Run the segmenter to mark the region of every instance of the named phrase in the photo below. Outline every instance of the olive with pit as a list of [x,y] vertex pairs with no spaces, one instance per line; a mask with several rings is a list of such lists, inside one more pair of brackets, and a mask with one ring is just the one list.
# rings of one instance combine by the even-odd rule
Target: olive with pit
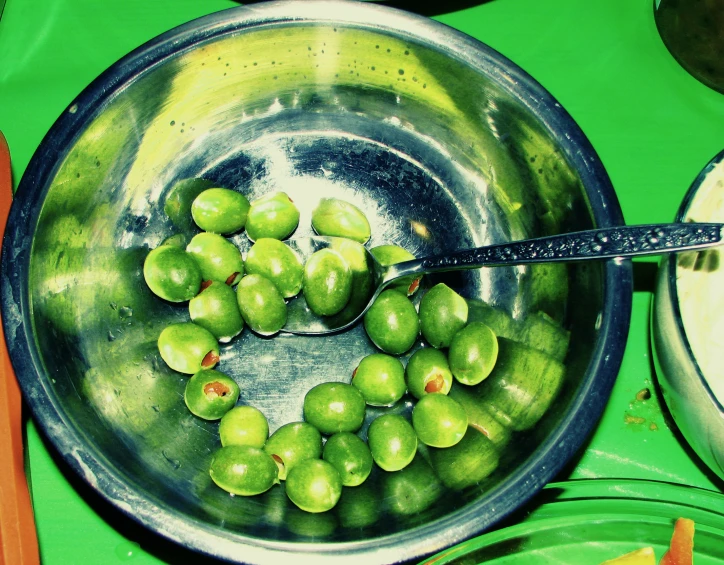
[[370,240],[371,230],[369,222],[366,216],[357,206],[343,200],[335,198],[323,198],[312,212],[312,225],[317,234],[324,236],[336,236],[350,239],[363,244]]
[[327,248],[314,252],[307,261],[304,267],[303,286],[305,299],[312,312],[319,316],[330,316],[338,313],[345,307],[351,295],[352,287],[352,274],[348,265],[340,253]]
[[295,253],[286,245],[277,239],[267,238],[260,238],[252,245],[247,254],[245,264],[247,274],[258,274],[272,281],[284,298],[289,298],[297,295],[301,291],[304,270],[301,262]]
[[364,420],[366,404],[364,398],[357,388],[347,383],[335,382],[328,382],[317,385],[308,391],[304,398],[303,407],[304,419],[323,433],[329,435],[343,431],[354,432],[360,429]]
[[199,294],[190,300],[189,305],[190,319],[195,323],[210,331],[220,343],[226,343],[243,331],[244,323],[238,305],[236,294],[231,287],[221,282],[211,281]]
[[221,282],[233,286],[239,282],[244,273],[244,266],[241,253],[235,245],[221,235],[208,232],[202,232],[193,237],[186,248],[187,252],[192,255],[200,267],[203,279]]
[[411,463],[417,451],[418,438],[411,424],[403,417],[397,414],[383,414],[372,421],[368,430],[368,444],[374,461],[383,470],[392,472],[401,470]]
[[221,234],[230,234],[241,230],[245,225],[250,204],[247,198],[239,192],[225,188],[213,187],[202,191],[193,201],[191,208],[192,217],[197,226],[205,231]]
[[367,404],[373,406],[391,406],[402,398],[407,388],[405,381],[405,370],[403,364],[398,358],[382,353],[374,353],[363,358],[353,373],[352,383],[362,394]]
[[270,238],[282,240],[291,235],[298,225],[300,216],[299,210],[286,193],[282,192],[276,192],[260,197],[252,202],[248,214],[246,224],[246,232],[249,238],[253,241],[263,238]]
[[152,292],[161,298],[173,302],[181,302],[189,300],[197,294],[200,288],[202,280],[201,269],[193,257],[184,250],[172,245],[163,245],[149,252],[144,262],[143,271],[145,281]]
[[209,472],[214,483],[224,490],[232,494],[244,496],[253,496],[265,492],[278,482],[277,467],[269,455],[259,448],[248,446],[231,445],[220,448],[212,458]]
[[412,425],[417,436],[422,443],[432,447],[450,447],[456,444],[463,438],[468,426],[467,414],[462,406],[452,398],[447,395],[435,393],[425,395],[419,400],[413,409],[412,416]]
[[219,362],[219,347],[217,339],[206,329],[191,322],[182,322],[169,325],[163,329],[158,339],[158,348],[162,358],[170,368],[181,373],[193,375],[202,369],[211,369]]
[[185,404],[193,415],[206,420],[218,420],[234,407],[239,396],[239,388],[235,381],[225,374],[213,369],[209,370],[204,369],[194,374],[186,385],[184,395]]
[[277,429],[269,438],[263,448],[273,459],[278,467],[278,475],[280,480],[285,480],[289,471],[297,464],[307,459],[319,459],[322,454],[322,437],[318,429],[306,422],[293,422],[284,425]]
[[343,486],[358,486],[364,482],[370,474],[373,466],[373,460],[368,445],[355,434],[348,432],[341,432],[331,436],[324,445],[322,458],[333,465],[338,470]]
[[246,445],[259,448],[263,447],[267,440],[269,435],[269,428],[267,419],[260,410],[252,406],[246,405],[233,407],[223,415],[219,424],[219,434],[222,446],[231,445]]
[[410,358],[405,369],[405,376],[408,390],[418,400],[427,394],[434,393],[448,394],[452,385],[453,378],[446,355],[440,351],[429,347],[417,350]]
[[395,290],[387,289],[380,294],[364,316],[363,322],[367,335],[376,346],[384,352],[393,355],[400,355],[409,350],[415,342],[419,334],[419,320],[417,312],[411,301],[403,294]]
[[468,317],[468,305],[463,297],[443,283],[439,283],[425,293],[420,303],[419,309],[420,325],[422,334],[429,344],[436,348],[447,348],[455,334],[466,325]]
[[[381,245],[370,249],[370,253],[381,265],[385,267],[415,259],[415,255],[400,246],[388,244],[389,245]],[[397,290],[407,296],[413,295],[420,286],[421,276],[410,275],[399,279],[391,284],[389,288]]]
[[461,383],[467,385],[475,385],[483,381],[490,373],[495,365],[498,355],[499,347],[498,340],[492,329],[482,322],[472,322],[454,335],[448,351],[448,359],[453,376]]
[[246,275],[237,286],[237,300],[240,312],[246,324],[255,332],[261,335],[272,335],[276,333],[287,323],[287,305],[279,291],[272,281],[260,275]]
[[315,459],[309,459],[299,463],[289,471],[286,483],[286,494],[295,505],[306,512],[315,513],[325,512],[332,509],[338,501],[342,493],[343,486],[338,472],[333,465],[326,461]]

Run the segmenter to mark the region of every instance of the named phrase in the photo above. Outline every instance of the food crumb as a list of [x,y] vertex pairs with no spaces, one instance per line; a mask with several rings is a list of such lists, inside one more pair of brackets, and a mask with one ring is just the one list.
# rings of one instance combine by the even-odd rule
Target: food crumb
[[647,387],[639,391],[636,395],[636,399],[640,401],[642,401],[647,400],[651,398],[651,393],[650,389]]

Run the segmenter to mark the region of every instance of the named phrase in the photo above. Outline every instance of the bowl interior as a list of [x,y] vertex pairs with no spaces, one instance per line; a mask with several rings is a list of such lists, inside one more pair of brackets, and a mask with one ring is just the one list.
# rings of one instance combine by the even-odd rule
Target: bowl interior
[[[310,212],[322,196],[340,197],[362,207],[373,226],[370,246],[393,242],[420,256],[484,244],[621,222],[619,210],[602,168],[572,121],[536,83],[496,53],[435,23],[380,7],[307,3],[308,8],[276,7],[234,10],[178,29],[127,57],[101,77],[62,116],[35,157],[18,193],[14,245],[32,240],[14,277],[23,326],[6,321],[16,339],[10,350],[34,414],[63,455],[96,488],[142,522],[194,548],[238,560],[237,544],[275,549],[326,552],[368,552],[365,562],[389,560],[381,549],[393,546],[400,558],[422,555],[491,525],[534,493],[576,450],[602,410],[622,351],[630,279],[627,262],[484,269],[430,277],[425,286],[443,280],[469,299],[491,303],[517,320],[542,312],[569,332],[564,381],[550,409],[532,430],[518,433],[502,454],[499,469],[479,485],[458,493],[446,493],[433,476],[409,487],[378,469],[367,486],[346,490],[337,509],[321,515],[303,513],[286,500],[281,486],[255,498],[231,497],[211,483],[207,466],[219,445],[218,424],[193,417],[182,402],[186,378],[164,366],[155,342],[166,325],[189,318],[187,308],[154,298],[143,282],[142,267],[147,252],[172,235],[191,236],[196,230],[188,217],[169,204],[187,199],[185,179],[203,178],[244,193],[250,200],[273,191],[286,191],[302,211],[297,236],[311,235]],[[361,327],[330,337],[258,337],[248,330],[221,349],[219,369],[233,377],[241,387],[241,401],[261,408],[272,428],[302,419],[302,397],[314,384],[331,380],[348,381],[359,360],[374,349]],[[618,291],[623,298],[612,338],[610,300]],[[412,403],[406,399],[391,409],[368,410],[367,423],[384,410],[408,413]],[[249,246],[244,233],[231,238],[243,250]],[[246,552],[244,560],[264,560],[268,554]],[[600,360],[605,339],[611,339],[607,361]]]

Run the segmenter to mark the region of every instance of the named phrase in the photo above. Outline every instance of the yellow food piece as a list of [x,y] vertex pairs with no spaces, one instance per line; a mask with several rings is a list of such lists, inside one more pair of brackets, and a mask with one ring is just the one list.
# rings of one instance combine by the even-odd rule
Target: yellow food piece
[[634,551],[613,559],[601,563],[600,565],[656,565],[655,555],[652,547],[647,547]]

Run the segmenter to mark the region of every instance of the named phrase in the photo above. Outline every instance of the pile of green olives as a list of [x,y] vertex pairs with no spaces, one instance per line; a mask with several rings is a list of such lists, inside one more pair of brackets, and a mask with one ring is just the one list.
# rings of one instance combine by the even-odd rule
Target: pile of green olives
[[[425,291],[417,308],[412,299],[421,287],[420,278],[402,278],[382,292],[362,319],[366,334],[379,351],[363,358],[352,371],[349,382],[324,382],[310,389],[304,397],[302,420],[285,424],[271,433],[265,415],[255,407],[239,403],[240,389],[232,377],[215,368],[220,361],[219,344],[230,342],[247,327],[256,334],[270,337],[283,329],[287,320],[287,301],[303,294],[309,309],[319,316],[333,316],[364,305],[373,288],[363,249],[372,234],[366,215],[353,204],[334,198],[323,198],[311,215],[315,233],[338,237],[340,242],[314,253],[304,264],[284,241],[298,226],[300,215],[295,203],[283,192],[268,194],[251,202],[240,192],[205,183],[185,206],[200,231],[188,241],[173,236],[147,254],[142,270],[149,289],[160,298],[171,303],[188,303],[189,321],[168,325],[157,338],[160,356],[172,370],[190,375],[184,394],[185,405],[196,417],[217,422],[221,446],[214,454],[208,471],[214,483],[233,495],[258,496],[284,480],[286,496],[300,509],[316,514],[336,507],[346,488],[359,489],[376,470],[391,477],[389,489],[408,491],[413,477],[431,484],[458,490],[478,483],[496,470],[500,453],[513,432],[532,426],[552,402],[562,379],[562,363],[533,348],[509,338],[508,328],[469,315],[469,301],[442,282]],[[544,367],[547,395],[515,379],[520,357],[528,368]],[[392,244],[370,248],[372,255],[385,266],[415,258],[410,252]],[[244,230],[252,244],[245,257],[227,236]],[[384,407],[399,407],[404,399],[415,400],[411,413]],[[437,495],[419,498],[421,504],[432,504]],[[175,203],[172,220],[178,218],[183,205]],[[522,406],[517,395],[525,394],[530,405]],[[495,375],[499,354],[503,367]]]

